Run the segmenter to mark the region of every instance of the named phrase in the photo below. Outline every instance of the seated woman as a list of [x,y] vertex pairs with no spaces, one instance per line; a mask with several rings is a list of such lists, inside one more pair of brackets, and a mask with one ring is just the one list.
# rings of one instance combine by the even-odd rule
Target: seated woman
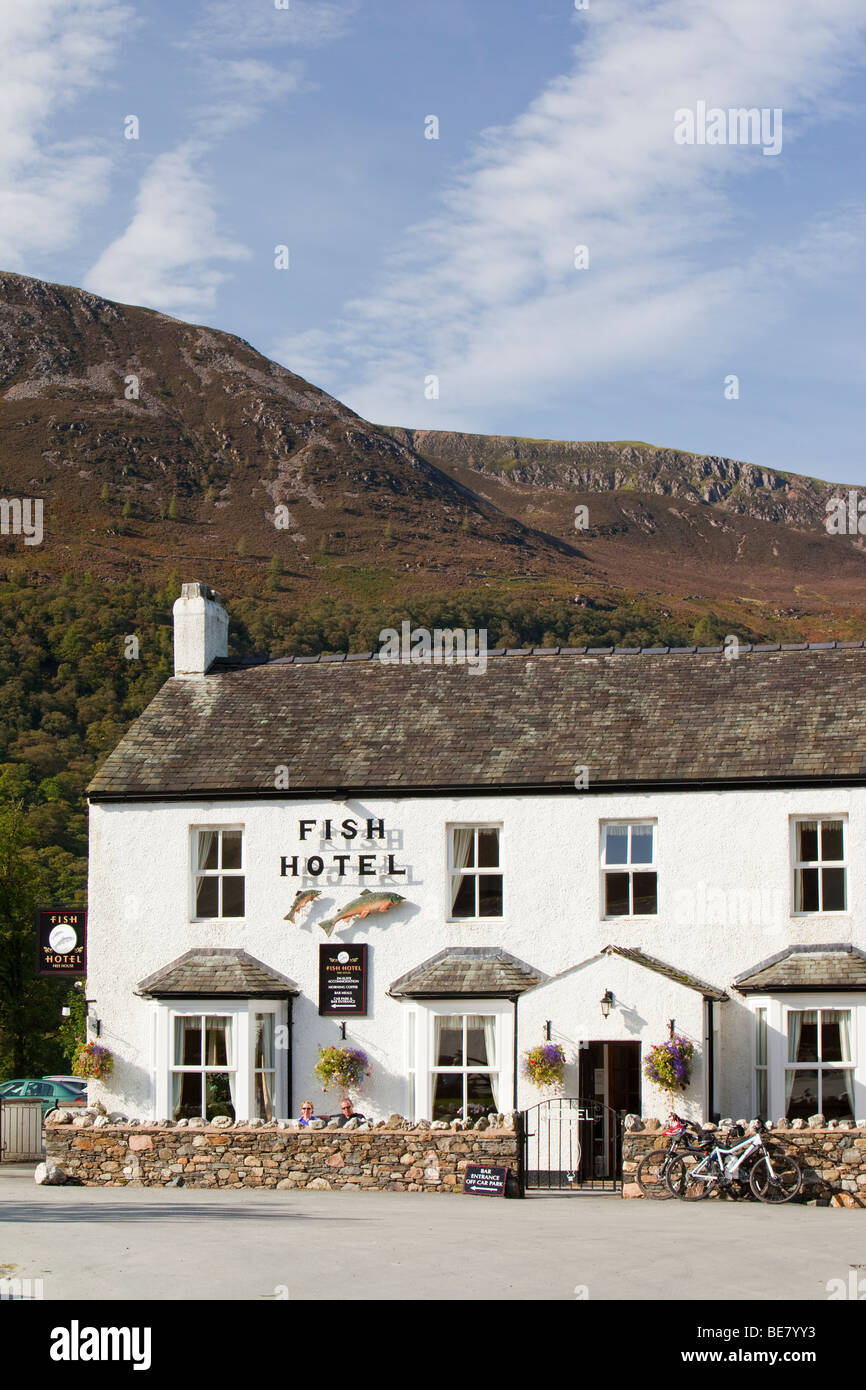
[[300,1107],[301,1111],[299,1122],[301,1126],[308,1126],[315,1117],[313,1103],[309,1101],[304,1101]]

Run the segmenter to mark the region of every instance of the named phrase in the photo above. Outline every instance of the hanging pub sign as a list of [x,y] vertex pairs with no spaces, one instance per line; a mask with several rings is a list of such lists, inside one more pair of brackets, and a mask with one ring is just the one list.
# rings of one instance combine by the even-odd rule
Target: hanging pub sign
[[319,1016],[350,1015],[367,1015],[367,945],[328,944],[320,946],[319,999]]
[[36,932],[37,936],[37,975],[58,978],[84,977],[86,973],[86,930],[87,914],[86,909],[40,908],[37,912]]

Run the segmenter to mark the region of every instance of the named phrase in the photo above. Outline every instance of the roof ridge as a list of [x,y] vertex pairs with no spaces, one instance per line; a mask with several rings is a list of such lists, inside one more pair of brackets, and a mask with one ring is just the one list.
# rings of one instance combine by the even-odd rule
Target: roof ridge
[[[725,654],[726,648],[722,645],[702,647],[691,645],[682,647],[665,646],[639,647],[540,646],[519,648],[494,648],[486,650],[486,657],[571,656],[623,656],[708,655]],[[341,664],[347,662],[380,660],[378,651],[342,653],[323,652],[312,655],[287,655],[274,658],[260,657],[219,658],[210,666],[208,674],[222,671],[289,664]],[[738,654],[764,654],[780,652],[808,652],[838,650],[862,650],[866,645],[864,640],[842,642],[835,639],[826,642],[812,643],[739,643],[737,650]],[[381,664],[414,664],[390,661]],[[439,664],[424,661],[416,664]],[[442,664],[462,664],[456,661]]]

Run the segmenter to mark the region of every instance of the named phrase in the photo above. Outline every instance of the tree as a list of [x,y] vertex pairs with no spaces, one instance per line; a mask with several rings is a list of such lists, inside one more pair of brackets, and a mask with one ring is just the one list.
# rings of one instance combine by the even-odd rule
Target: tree
[[37,1075],[61,1066],[62,1054],[56,1035],[65,985],[38,978],[35,972],[34,918],[38,901],[50,892],[50,881],[34,856],[22,806],[18,802],[0,807],[0,1075],[18,1076]]
[[172,495],[167,512],[167,518],[171,521],[176,521],[179,517],[179,511],[176,497]]
[[238,558],[244,559],[247,555],[247,541],[245,536],[241,536],[237,542],[236,551]]
[[282,563],[278,555],[273,555],[269,562],[267,572],[267,588],[275,591],[278,587],[278,581],[282,574]]
[[65,1059],[71,1064],[77,1051],[78,1040],[85,1040],[87,1035],[87,1009],[86,998],[87,994],[86,981],[78,981],[82,988],[70,987],[64,1003],[70,1010],[70,1016],[63,1019],[59,1029],[59,1037]]

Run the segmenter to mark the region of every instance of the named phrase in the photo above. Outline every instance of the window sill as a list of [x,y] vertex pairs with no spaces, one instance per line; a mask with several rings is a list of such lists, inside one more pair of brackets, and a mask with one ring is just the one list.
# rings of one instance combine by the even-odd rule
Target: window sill
[[657,922],[660,918],[660,914],[657,913],[653,914],[637,914],[606,917],[599,918],[601,925],[614,925],[618,923],[633,924],[644,922]]
[[849,917],[852,915],[850,908],[845,910],[805,912],[793,912],[789,915],[792,921],[813,921],[816,919],[831,918],[835,919]]
[[190,925],[222,925],[228,923],[245,923],[245,917],[224,917],[220,918],[194,918],[188,919]]
[[505,921],[504,915],[498,917],[476,918],[445,918],[445,924],[450,926],[471,925],[485,925],[492,924],[503,925]]

